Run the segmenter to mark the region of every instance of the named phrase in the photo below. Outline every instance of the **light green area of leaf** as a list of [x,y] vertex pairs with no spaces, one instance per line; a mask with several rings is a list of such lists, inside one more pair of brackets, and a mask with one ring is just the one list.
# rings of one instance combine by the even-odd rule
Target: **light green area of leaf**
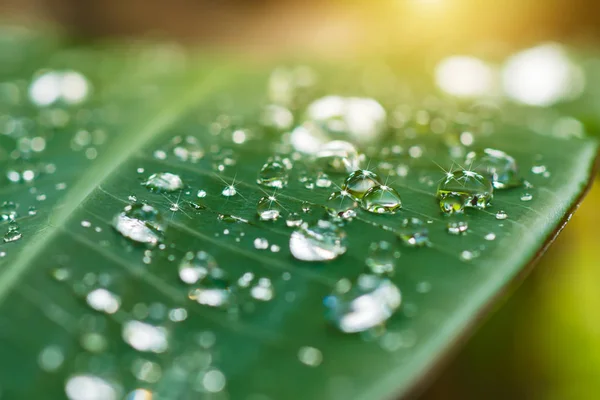
[[[222,398],[241,399],[374,399],[405,393],[427,372],[474,321],[481,311],[536,255],[561,224],[588,183],[597,150],[595,141],[584,139],[558,139],[503,124],[500,117],[471,110],[476,146],[497,148],[515,156],[530,187],[496,192],[491,208],[466,212],[470,230],[463,236],[449,235],[435,198],[436,183],[452,165],[447,144],[461,129],[450,121],[461,105],[441,102],[429,112],[448,123],[448,135],[435,135],[416,125],[416,137],[402,136],[403,128],[390,129],[387,137],[364,148],[375,167],[381,161],[408,168],[407,176],[390,176],[388,184],[399,191],[404,208],[394,216],[379,216],[359,211],[357,218],[343,227],[348,235],[348,252],[332,262],[311,264],[294,260],[287,247],[292,229],[284,221],[262,222],[256,215],[256,204],[265,193],[255,182],[261,165],[277,152],[282,136],[258,125],[261,109],[267,102],[268,69],[226,64],[212,56],[196,57],[170,46],[76,49],[60,47],[57,41],[12,32],[1,45],[5,54],[24,54],[2,73],[0,112],[2,119],[2,200],[17,203],[22,240],[0,245],[0,392],[7,398],[63,398],[65,381],[74,374],[94,374],[112,383],[121,396],[136,388],[146,388],[162,399]],[[370,243],[387,239],[401,252],[393,282],[402,290],[403,305],[384,328],[364,335],[341,334],[325,319],[323,301],[340,278],[355,279],[364,269]],[[271,280],[275,295],[270,301],[258,301],[241,289],[239,312],[230,313],[200,305],[188,299],[189,286],[181,282],[176,268],[186,251],[207,250],[235,281],[246,272]],[[78,70],[92,82],[93,95],[84,105],[37,108],[28,103],[27,88],[34,73],[44,68]],[[377,96],[389,110],[400,104],[417,110],[422,104],[393,87],[366,87],[355,79],[360,67],[332,68],[316,69],[322,79],[295,102],[293,111],[298,118],[307,102],[324,94],[337,93]],[[157,208],[169,220],[162,250],[134,246],[111,228],[111,219],[131,202],[130,195]],[[315,177],[318,171],[312,163],[299,160],[291,171],[289,187],[275,193],[285,210],[301,213],[303,202],[312,205],[305,219],[317,220],[333,187],[307,189],[300,176]],[[134,318],[165,327],[169,333],[169,350],[159,354],[137,352],[122,340],[122,324]],[[30,183],[10,183],[3,175],[22,160],[13,160],[19,139],[39,137],[46,139],[46,148],[26,162],[38,165],[54,164],[56,172],[43,174]],[[207,154],[196,163],[182,162],[169,151],[163,160],[154,155],[178,134],[198,137]],[[407,248],[393,234],[407,216],[420,218],[428,225],[431,247]],[[189,189],[168,195],[149,192],[140,182],[157,171],[178,174]],[[122,298],[119,312],[109,315],[98,313],[85,304],[85,293],[103,286]],[[45,371],[39,357],[49,345],[60,349],[65,359],[56,371]],[[134,372],[141,359],[160,365],[160,379],[137,379]],[[319,366],[303,365],[297,354],[307,345],[323,353]],[[73,146],[74,136],[81,131],[104,132],[105,141]],[[82,345],[92,332],[106,338],[106,349],[94,354]],[[207,393],[208,381],[215,369],[222,372],[226,385],[217,393]],[[186,308],[188,318],[174,323],[167,316],[169,309]],[[254,239],[262,237],[281,251],[255,249]],[[51,276],[56,269],[68,270],[70,277],[62,283]],[[244,130],[248,139],[240,145],[232,141],[233,131]],[[239,194],[226,198],[220,193],[227,184],[234,184]],[[479,134],[476,128],[488,122],[496,126],[493,134]],[[385,154],[381,148],[399,144],[404,150],[398,155]],[[424,153],[418,159],[408,155],[411,146],[420,146]],[[545,165],[548,175],[531,173],[532,166]],[[248,222],[227,222],[223,214],[239,217]],[[505,221],[494,218],[499,209],[510,215]],[[468,262],[461,255],[465,250],[478,255]],[[529,202],[519,200],[525,190],[534,196]],[[330,175],[335,185],[342,184],[343,175]],[[189,201],[203,205],[201,211],[189,206]],[[196,198],[197,190],[206,190],[207,197]],[[38,212],[33,216],[26,212],[32,205]],[[484,239],[493,232],[496,240]]]

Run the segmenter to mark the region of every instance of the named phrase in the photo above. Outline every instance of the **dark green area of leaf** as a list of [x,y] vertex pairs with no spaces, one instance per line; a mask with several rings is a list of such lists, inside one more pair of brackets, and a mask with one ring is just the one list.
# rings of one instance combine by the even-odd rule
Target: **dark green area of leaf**
[[[224,389],[210,398],[253,399],[368,399],[388,397],[409,390],[473,321],[480,311],[514,278],[550,238],[589,181],[597,143],[587,139],[562,139],[537,134],[503,122],[502,113],[441,100],[427,106],[430,113],[449,123],[448,134],[436,135],[410,118],[408,122],[419,134],[408,138],[400,128],[390,128],[383,142],[362,148],[377,166],[379,160],[408,167],[409,175],[391,177],[389,184],[402,195],[403,209],[393,217],[362,213],[345,227],[349,240],[348,252],[331,263],[313,264],[296,261],[287,249],[291,230],[284,221],[260,222],[256,215],[256,203],[265,194],[256,183],[257,173],[267,158],[276,154],[281,135],[262,128],[258,122],[262,107],[267,103],[266,86],[271,67],[229,64],[209,55],[197,56],[166,45],[83,49],[64,48],[51,39],[11,30],[0,44],[0,54],[19,54],[1,65],[0,114],[2,121],[2,200],[18,203],[22,239],[0,246],[5,255],[0,260],[0,392],[7,398],[63,398],[66,378],[75,374],[95,374],[111,382],[125,394],[136,388],[147,388],[163,399],[190,399],[205,395],[201,380],[209,368],[221,370],[227,381]],[[498,191],[489,210],[467,212],[470,229],[465,236],[449,235],[435,198],[435,185],[452,163],[448,148],[461,128],[473,129],[477,146],[498,148],[514,156],[533,188]],[[354,279],[364,270],[369,244],[378,240],[391,241],[401,252],[393,281],[403,293],[403,308],[387,322],[386,330],[363,335],[341,334],[325,320],[323,300],[340,278]],[[201,306],[187,299],[188,287],[179,280],[177,266],[186,251],[207,250],[235,280],[246,272],[272,280],[276,297],[266,302],[248,301],[236,316]],[[317,68],[319,83],[299,95],[292,111],[299,117],[308,101],[329,93],[375,96],[390,111],[400,104],[409,116],[425,105],[415,93],[407,91],[399,68],[397,86],[366,86],[355,79],[364,70],[359,66]],[[93,96],[83,105],[39,109],[29,104],[26,91],[33,74],[44,68],[78,70],[92,82]],[[111,219],[129,203],[132,195],[160,210],[169,219],[164,251],[151,250],[151,262],[144,262],[145,248],[133,245],[111,229]],[[188,319],[174,323],[164,316],[148,320],[169,330],[169,350],[161,354],[139,353],[122,340],[121,327],[142,304],[159,309],[187,308]],[[312,212],[303,216],[316,221],[332,188],[305,189],[298,176],[318,172],[312,164],[298,161],[291,172],[289,187],[276,194],[285,209],[300,213],[303,202],[311,203]],[[56,172],[44,174],[29,184],[11,184],[3,174],[16,163],[11,157],[20,137],[45,137],[47,148],[26,162],[56,166]],[[207,153],[198,163],[181,162],[170,153],[164,161],[153,156],[177,134],[198,137]],[[123,299],[120,311],[112,315],[99,314],[84,303],[85,283],[97,280]],[[417,217],[427,222],[432,247],[412,248],[402,246],[393,233],[405,217]],[[152,193],[139,184],[156,171],[177,173],[190,190],[168,195]],[[131,365],[139,358],[159,363],[163,375],[157,383],[136,381]],[[41,370],[38,359],[41,351],[52,344],[62,349],[65,360],[55,373]],[[71,142],[79,130],[105,132],[106,141],[75,150]],[[99,332],[108,340],[105,352],[94,354],[81,347],[83,333]],[[298,360],[298,350],[307,345],[318,349],[324,357],[319,367],[309,367]],[[254,238],[264,238],[282,249],[278,253],[254,248]],[[63,283],[50,276],[56,268],[69,270],[71,277]],[[245,129],[249,138],[241,145],[231,141],[234,130]],[[466,126],[448,122],[460,111],[472,117]],[[235,181],[239,195],[227,198],[221,195],[224,186]],[[215,345],[202,346],[198,338],[208,331],[214,333]],[[405,151],[394,157],[381,150],[398,143]],[[249,223],[233,223],[217,218],[221,213],[243,218]],[[418,144],[424,152],[420,158],[410,157],[405,150]],[[549,176],[530,172],[533,165],[546,165]],[[460,259],[464,250],[480,254],[471,261]],[[510,218],[497,221],[494,213],[503,209]],[[65,123],[55,124],[57,112],[68,115]],[[235,163],[217,170],[226,155]],[[528,203],[519,199],[525,190],[534,196]],[[483,134],[485,124],[492,124],[494,133]],[[188,200],[205,206],[199,210],[187,205]],[[195,197],[200,188],[208,193],[204,199]],[[37,215],[27,216],[28,207],[35,206]],[[88,147],[98,152],[90,161]],[[339,186],[344,176],[331,176]],[[483,238],[491,232],[497,236],[493,241]],[[180,211],[170,210],[174,202],[180,205]]]

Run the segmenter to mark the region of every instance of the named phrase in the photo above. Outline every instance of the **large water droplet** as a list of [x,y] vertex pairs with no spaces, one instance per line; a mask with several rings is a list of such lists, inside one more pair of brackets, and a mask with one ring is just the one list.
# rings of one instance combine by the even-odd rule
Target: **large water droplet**
[[316,156],[318,164],[325,170],[329,172],[342,173],[349,173],[359,169],[360,160],[357,150],[351,143],[341,140],[335,140],[322,145]]
[[375,242],[370,245],[368,257],[366,259],[366,264],[373,273],[377,275],[393,275],[395,271],[395,260],[399,257],[400,253],[394,249],[390,243],[386,241],[382,241],[378,242]]
[[345,286],[342,290],[339,286],[331,295],[325,298],[324,303],[328,310],[328,317],[335,326],[343,332],[349,333],[362,332],[380,325],[387,321],[399,307],[401,303],[401,292],[390,280],[372,275],[360,275],[356,283],[349,288]]
[[398,236],[404,243],[410,246],[415,247],[425,246],[425,245],[429,244],[428,235],[428,230],[425,224],[420,219],[416,218],[407,218],[409,219],[404,219],[400,227],[396,232]]
[[493,196],[493,185],[487,178],[473,171],[460,170],[448,174],[438,187],[437,192],[437,196],[440,202],[440,207],[442,211],[449,214],[453,213],[460,212],[466,207],[486,208]]
[[289,245],[291,253],[296,259],[304,261],[327,261],[335,259],[346,252],[346,233],[335,225],[327,221],[320,220],[315,224],[309,226],[305,224],[292,233]]
[[490,179],[495,189],[502,189],[520,185],[521,183],[518,177],[518,169],[517,164],[514,158],[502,151],[490,148],[486,148],[481,152],[471,152],[467,154],[466,165],[471,165],[474,171]]
[[281,213],[283,208],[274,196],[265,196],[260,199],[257,205],[257,213],[260,219],[264,221],[273,221],[278,219]]
[[152,206],[145,204],[133,204],[125,207],[123,212],[116,215],[113,219],[113,227],[125,237],[140,243],[145,243],[154,246],[160,241],[166,228],[167,224],[161,214]]
[[381,180],[378,175],[370,171],[366,170],[358,170],[351,173],[346,179],[343,185],[343,189],[349,193],[357,199],[361,199],[368,190],[374,187],[381,185]]
[[182,179],[178,175],[166,172],[167,173],[160,173],[152,174],[143,184],[144,186],[152,191],[160,193],[163,192],[172,192],[183,189],[184,185]]
[[198,252],[187,252],[183,258],[179,265],[179,276],[182,281],[189,284],[193,284],[205,278],[214,269],[218,268],[217,263],[213,256],[203,250]]
[[400,197],[396,190],[386,185],[382,185],[373,187],[366,192],[362,198],[360,204],[363,209],[370,212],[380,214],[392,214],[402,207]]
[[269,187],[273,187],[281,189],[287,186],[288,180],[288,173],[287,169],[283,163],[275,160],[268,162],[264,164],[259,172],[257,183]]
[[124,323],[122,331],[122,337],[131,347],[139,351],[148,352],[161,353],[167,350],[168,346],[168,338],[167,331],[164,327],[151,325],[140,321],[131,320]]
[[358,205],[354,198],[346,191],[342,190],[337,192],[332,193],[328,199],[326,206],[326,209],[329,214],[334,217],[346,219],[351,219],[355,217],[356,213],[355,209]]

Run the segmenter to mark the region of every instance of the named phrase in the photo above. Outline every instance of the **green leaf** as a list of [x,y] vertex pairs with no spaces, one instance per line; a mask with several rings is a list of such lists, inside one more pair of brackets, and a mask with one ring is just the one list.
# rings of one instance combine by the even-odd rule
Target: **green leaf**
[[[92,375],[106,380],[120,397],[137,388],[145,388],[162,398],[188,399],[202,397],[264,399],[344,398],[373,399],[409,393],[498,296],[549,243],[573,211],[590,180],[597,149],[595,140],[537,135],[467,108],[477,146],[502,149],[516,158],[524,178],[534,187],[496,191],[490,209],[467,211],[468,234],[449,235],[435,195],[436,185],[453,162],[448,148],[459,129],[450,122],[463,106],[444,102],[438,117],[447,123],[446,134],[408,133],[408,126],[391,128],[383,140],[366,144],[363,149],[385,178],[385,166],[402,167],[409,173],[390,176],[388,184],[399,192],[404,207],[394,215],[375,215],[362,211],[342,227],[348,238],[348,252],[327,264],[297,261],[288,251],[292,229],[284,221],[259,221],[255,207],[265,192],[255,181],[262,164],[281,150],[282,135],[258,124],[267,95],[270,67],[229,64],[213,55],[196,56],[166,45],[73,49],[55,44],[51,53],[38,51],[46,39],[19,36],[6,44],[5,52],[14,52],[26,42],[37,43],[10,70],[2,71],[3,175],[26,164],[41,174],[29,183],[12,183],[3,176],[2,197],[16,204],[22,239],[0,245],[0,389],[7,398],[64,398],[66,382],[75,375]],[[364,270],[370,244],[385,239],[401,252],[392,281],[402,291],[402,307],[383,327],[361,334],[340,333],[326,318],[323,301],[342,277],[354,281]],[[198,304],[187,297],[192,287],[179,280],[178,265],[188,251],[208,251],[234,282],[251,272],[251,288],[263,277],[270,281],[274,296],[251,296],[245,288],[238,288],[239,307],[228,311]],[[90,82],[94,92],[84,104],[35,107],[26,96],[33,73],[42,69],[80,71]],[[380,88],[373,93],[352,80],[358,68],[319,68],[320,84],[301,92],[291,107],[298,119],[309,101],[330,92],[377,96],[388,109],[407,104],[419,110],[420,104]],[[129,241],[112,228],[112,219],[132,202],[131,196],[156,208],[168,221],[162,248],[148,248]],[[274,193],[285,212],[299,212],[306,221],[317,221],[334,187],[307,189],[302,177],[315,178],[318,168],[302,156],[290,171],[289,186]],[[154,353],[135,350],[123,338],[123,326],[134,319],[165,328],[169,348]],[[430,247],[406,247],[395,237],[405,217],[422,218],[429,232]],[[206,154],[195,163],[178,159],[167,146],[175,135],[197,136]],[[153,193],[140,184],[153,173],[177,173],[187,188],[173,193]],[[100,313],[85,303],[88,292],[103,286],[122,301],[117,312]],[[22,151],[33,138],[44,138],[43,151]],[[221,195],[225,186],[233,184],[238,194],[229,197]],[[492,123],[494,134],[480,132],[477,128]],[[345,175],[331,174],[334,185],[341,185]],[[267,240],[268,249],[256,248],[255,239]],[[400,153],[382,151],[394,145],[402,146]],[[505,220],[495,219],[501,209],[509,215]],[[532,195],[530,202],[520,200],[525,191]],[[101,390],[82,386],[71,390]],[[199,189],[208,194],[198,199]]]

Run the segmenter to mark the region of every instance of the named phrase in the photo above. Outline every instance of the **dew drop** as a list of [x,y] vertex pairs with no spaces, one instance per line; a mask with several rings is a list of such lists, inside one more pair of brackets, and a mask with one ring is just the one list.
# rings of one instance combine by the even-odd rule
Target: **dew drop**
[[226,197],[231,197],[236,195],[238,193],[233,185],[228,185],[222,190],[221,194]]
[[65,392],[69,400],[118,400],[117,389],[107,381],[95,375],[89,375],[75,375],[70,377],[65,384]]
[[319,349],[309,346],[304,346],[299,349],[298,353],[298,357],[299,361],[306,365],[311,367],[315,367],[319,366],[322,362],[323,358],[322,353]]
[[493,196],[493,188],[492,184],[488,179],[473,171],[460,170],[452,173],[448,173],[444,181],[441,182],[437,190],[437,196],[440,202],[440,207],[443,212],[449,214],[460,212],[466,207],[486,208]]
[[518,177],[518,168],[515,159],[506,153],[495,149],[487,148],[480,152],[468,152],[465,163],[473,166],[473,171],[481,175],[490,179],[493,185],[494,189],[502,189],[519,186],[521,183]]
[[523,201],[531,201],[533,199],[533,195],[529,193],[525,193],[521,195],[520,200]]
[[332,182],[327,174],[320,172],[317,176],[315,183],[316,186],[322,188],[327,188],[331,186]]
[[98,311],[103,312],[107,314],[113,314],[118,311],[120,306],[121,302],[120,298],[116,295],[105,289],[100,288],[92,291],[87,295],[86,300],[87,304],[94,309]]
[[465,221],[451,221],[447,223],[447,232],[450,234],[455,235],[459,235],[464,234],[467,232],[468,228],[468,223]]
[[328,199],[326,205],[326,210],[331,216],[344,219],[349,220],[355,217],[356,213],[355,209],[358,205],[356,201],[346,190],[336,192],[332,193]]
[[271,282],[268,278],[260,278],[255,286],[251,287],[250,293],[253,298],[257,300],[264,301],[270,301],[274,296],[274,291],[273,286]]
[[207,193],[205,190],[198,190],[197,195],[198,198],[202,198],[206,197]]
[[8,226],[7,231],[4,236],[3,239],[4,243],[14,242],[22,238],[22,233],[20,232],[18,224],[14,221],[11,221]]
[[146,352],[162,353],[168,349],[168,342],[167,331],[164,327],[154,326],[143,322],[132,320],[124,323],[122,331],[122,337],[131,347],[139,351]]
[[254,243],[254,247],[259,250],[264,250],[268,248],[269,246],[268,240],[265,238],[256,238],[253,243]]
[[289,246],[292,254],[296,259],[303,261],[327,261],[335,259],[346,252],[346,233],[333,224],[327,221],[320,220],[315,225],[310,225],[304,224],[291,234]]
[[348,287],[344,285],[337,285],[333,293],[324,299],[324,303],[327,309],[327,317],[341,332],[350,333],[361,332],[381,325],[387,321],[399,307],[401,303],[401,294],[399,289],[388,279],[372,275],[363,274],[359,276],[355,284]]
[[234,293],[232,292],[230,282],[226,275],[225,271],[219,268],[210,270],[208,275],[199,282],[197,287],[191,290],[188,295],[188,298],[202,305],[217,308],[228,308],[234,301]]
[[377,275],[385,275],[392,276],[395,271],[395,263],[400,254],[398,251],[394,250],[393,246],[388,241],[372,242],[369,248],[369,253],[365,261],[367,266],[371,272]]
[[493,233],[489,233],[484,236],[484,238],[485,240],[492,241],[496,239],[496,235]]
[[320,148],[316,155],[318,165],[327,172],[340,173],[350,173],[359,169],[360,159],[357,150],[351,143],[340,140],[336,140],[327,143],[320,147]]
[[412,247],[419,247],[424,246],[429,244],[428,234],[428,230],[425,224],[420,219],[416,218],[407,218],[409,219],[404,219],[401,225],[396,232],[399,238],[406,244]]
[[291,212],[286,218],[286,225],[289,227],[297,227],[301,225],[303,221],[301,215],[295,212]]
[[508,218],[508,214],[505,211],[501,210],[497,212],[495,216],[497,220],[504,220]]
[[342,188],[349,193],[358,200],[362,198],[368,190],[374,187],[381,185],[381,181],[378,175],[370,171],[366,170],[356,170],[349,175],[346,179],[344,183]]
[[178,175],[166,172],[167,173],[160,173],[152,174],[143,184],[145,187],[154,192],[160,193],[165,192],[172,192],[183,189],[184,185],[182,179]]
[[392,214],[401,208],[402,204],[399,195],[395,189],[385,185],[379,185],[371,188],[364,193],[360,202],[361,208],[372,213],[381,214]]
[[217,262],[212,255],[204,251],[199,251],[197,252],[187,252],[184,256],[179,265],[179,276],[182,281],[189,284],[194,284],[200,280],[204,279],[212,271],[218,268]]
[[160,213],[152,206],[145,204],[133,204],[125,207],[123,212],[116,215],[113,219],[113,227],[125,237],[140,243],[145,243],[154,246],[160,241],[167,226],[166,222]]
[[259,172],[259,175],[257,179],[257,183],[264,186],[277,188],[281,189],[287,186],[288,180],[288,173],[287,169],[284,164],[278,161],[274,160],[268,162],[264,164]]
[[172,152],[175,157],[182,161],[195,163],[204,157],[205,152],[203,148],[200,144],[197,138],[193,136],[175,136],[171,142]]
[[257,214],[260,220],[265,221],[274,221],[278,219],[282,211],[282,207],[274,196],[268,196],[262,197],[259,201],[257,205]]

